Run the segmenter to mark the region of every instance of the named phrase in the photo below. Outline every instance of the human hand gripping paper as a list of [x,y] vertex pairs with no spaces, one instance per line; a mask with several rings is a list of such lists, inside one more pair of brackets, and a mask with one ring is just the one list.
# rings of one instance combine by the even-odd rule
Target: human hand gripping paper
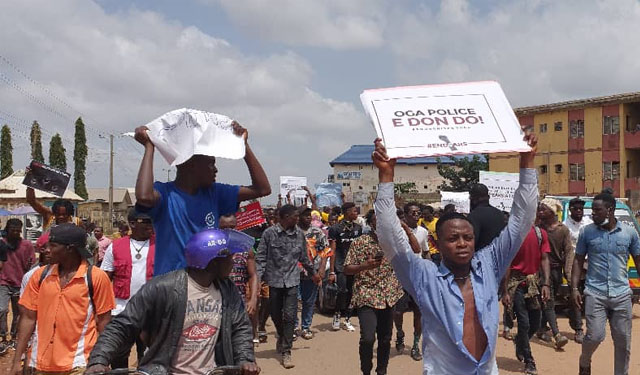
[[185,162],[194,155],[204,155],[230,159],[240,159],[244,157],[246,149],[244,137],[235,134],[233,127],[234,121],[228,117],[223,115],[186,108],[182,108],[165,114],[147,124],[149,138],[158,151],[171,166],[176,166]]

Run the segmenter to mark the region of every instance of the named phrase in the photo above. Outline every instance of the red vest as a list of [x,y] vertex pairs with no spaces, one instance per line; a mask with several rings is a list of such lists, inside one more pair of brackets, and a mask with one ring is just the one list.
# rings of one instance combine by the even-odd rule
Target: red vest
[[[130,298],[130,286],[132,274],[132,263],[130,237],[126,236],[116,240],[112,244],[112,249],[114,261],[113,265],[114,269],[113,274],[113,285],[115,297],[121,299],[126,299]],[[146,281],[150,280],[153,275],[154,262],[155,244],[155,236],[152,236],[149,243],[149,248],[146,263]]]

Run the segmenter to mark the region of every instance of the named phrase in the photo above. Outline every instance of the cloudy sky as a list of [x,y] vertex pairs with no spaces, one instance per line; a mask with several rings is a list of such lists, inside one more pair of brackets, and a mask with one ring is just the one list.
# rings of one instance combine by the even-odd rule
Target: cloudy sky
[[[188,107],[226,114],[234,118],[250,130],[250,142],[275,186],[280,175],[309,176],[311,184],[323,181],[331,170],[327,163],[354,143],[370,143],[375,135],[362,110],[358,94],[368,88],[492,79],[501,83],[513,107],[640,90],[639,32],[640,4],[638,0],[601,1],[587,0],[488,0],[480,1],[452,0],[433,1],[397,0],[149,0],[131,1],[111,0],[4,0],[0,20],[0,122],[11,125],[14,141],[14,168],[25,166],[29,159],[28,136],[30,123],[36,118],[45,131],[45,158],[50,136],[59,131],[67,148],[68,165],[72,169],[73,123],[79,115],[86,121],[89,149],[88,186],[107,187],[108,143],[103,137],[129,131],[173,109]],[[127,137],[116,137],[116,186],[134,186],[142,148]],[[243,184],[250,182],[243,161],[221,162],[220,181]],[[157,157],[156,179],[166,180],[167,164]]]

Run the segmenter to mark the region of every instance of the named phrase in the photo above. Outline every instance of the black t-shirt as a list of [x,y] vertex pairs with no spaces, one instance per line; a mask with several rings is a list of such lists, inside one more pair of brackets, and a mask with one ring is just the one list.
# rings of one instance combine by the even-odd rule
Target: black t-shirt
[[329,228],[329,239],[336,242],[335,261],[335,272],[343,272],[344,264],[351,243],[357,238],[362,235],[362,228],[359,224],[352,222],[347,222],[343,220],[343,221]]
[[504,215],[499,209],[489,205],[477,206],[468,216],[468,218],[472,223],[474,228],[475,242],[475,250],[477,251],[489,245],[500,233],[505,228]]
[[7,260],[7,252],[8,248],[6,243],[4,242],[6,241],[0,241],[0,262],[6,262]]

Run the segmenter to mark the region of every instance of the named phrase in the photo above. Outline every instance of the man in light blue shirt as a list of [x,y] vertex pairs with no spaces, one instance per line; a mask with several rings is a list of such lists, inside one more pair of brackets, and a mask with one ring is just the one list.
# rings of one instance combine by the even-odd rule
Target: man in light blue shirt
[[495,358],[499,312],[497,292],[501,280],[534,222],[538,198],[537,175],[533,164],[537,140],[534,135],[528,135],[526,139],[532,148],[531,152],[520,154],[520,184],[514,195],[514,200],[509,221],[506,227],[494,241],[478,253],[475,252],[473,226],[464,215],[453,213],[442,216],[437,223],[438,248],[443,258],[440,266],[414,255],[395,212],[393,180],[395,160],[389,159],[380,139],[376,139],[376,149],[372,156],[379,171],[380,184],[375,207],[378,222],[377,233],[380,245],[393,267],[404,288],[409,292],[417,303],[422,313],[423,347],[423,366],[425,375],[490,375],[499,374]]
[[571,277],[572,287],[571,295],[575,305],[581,307],[583,301],[578,288],[586,256],[588,255],[589,263],[585,283],[584,300],[587,331],[582,344],[582,351],[579,362],[579,375],[590,375],[591,357],[605,337],[605,325],[609,319],[614,346],[614,375],[628,375],[631,344],[632,314],[632,292],[629,285],[627,269],[627,264],[630,254],[636,263],[640,265],[640,243],[636,230],[621,223],[615,217],[616,200],[611,194],[603,193],[595,196],[592,205],[592,223],[581,229],[576,247]]

